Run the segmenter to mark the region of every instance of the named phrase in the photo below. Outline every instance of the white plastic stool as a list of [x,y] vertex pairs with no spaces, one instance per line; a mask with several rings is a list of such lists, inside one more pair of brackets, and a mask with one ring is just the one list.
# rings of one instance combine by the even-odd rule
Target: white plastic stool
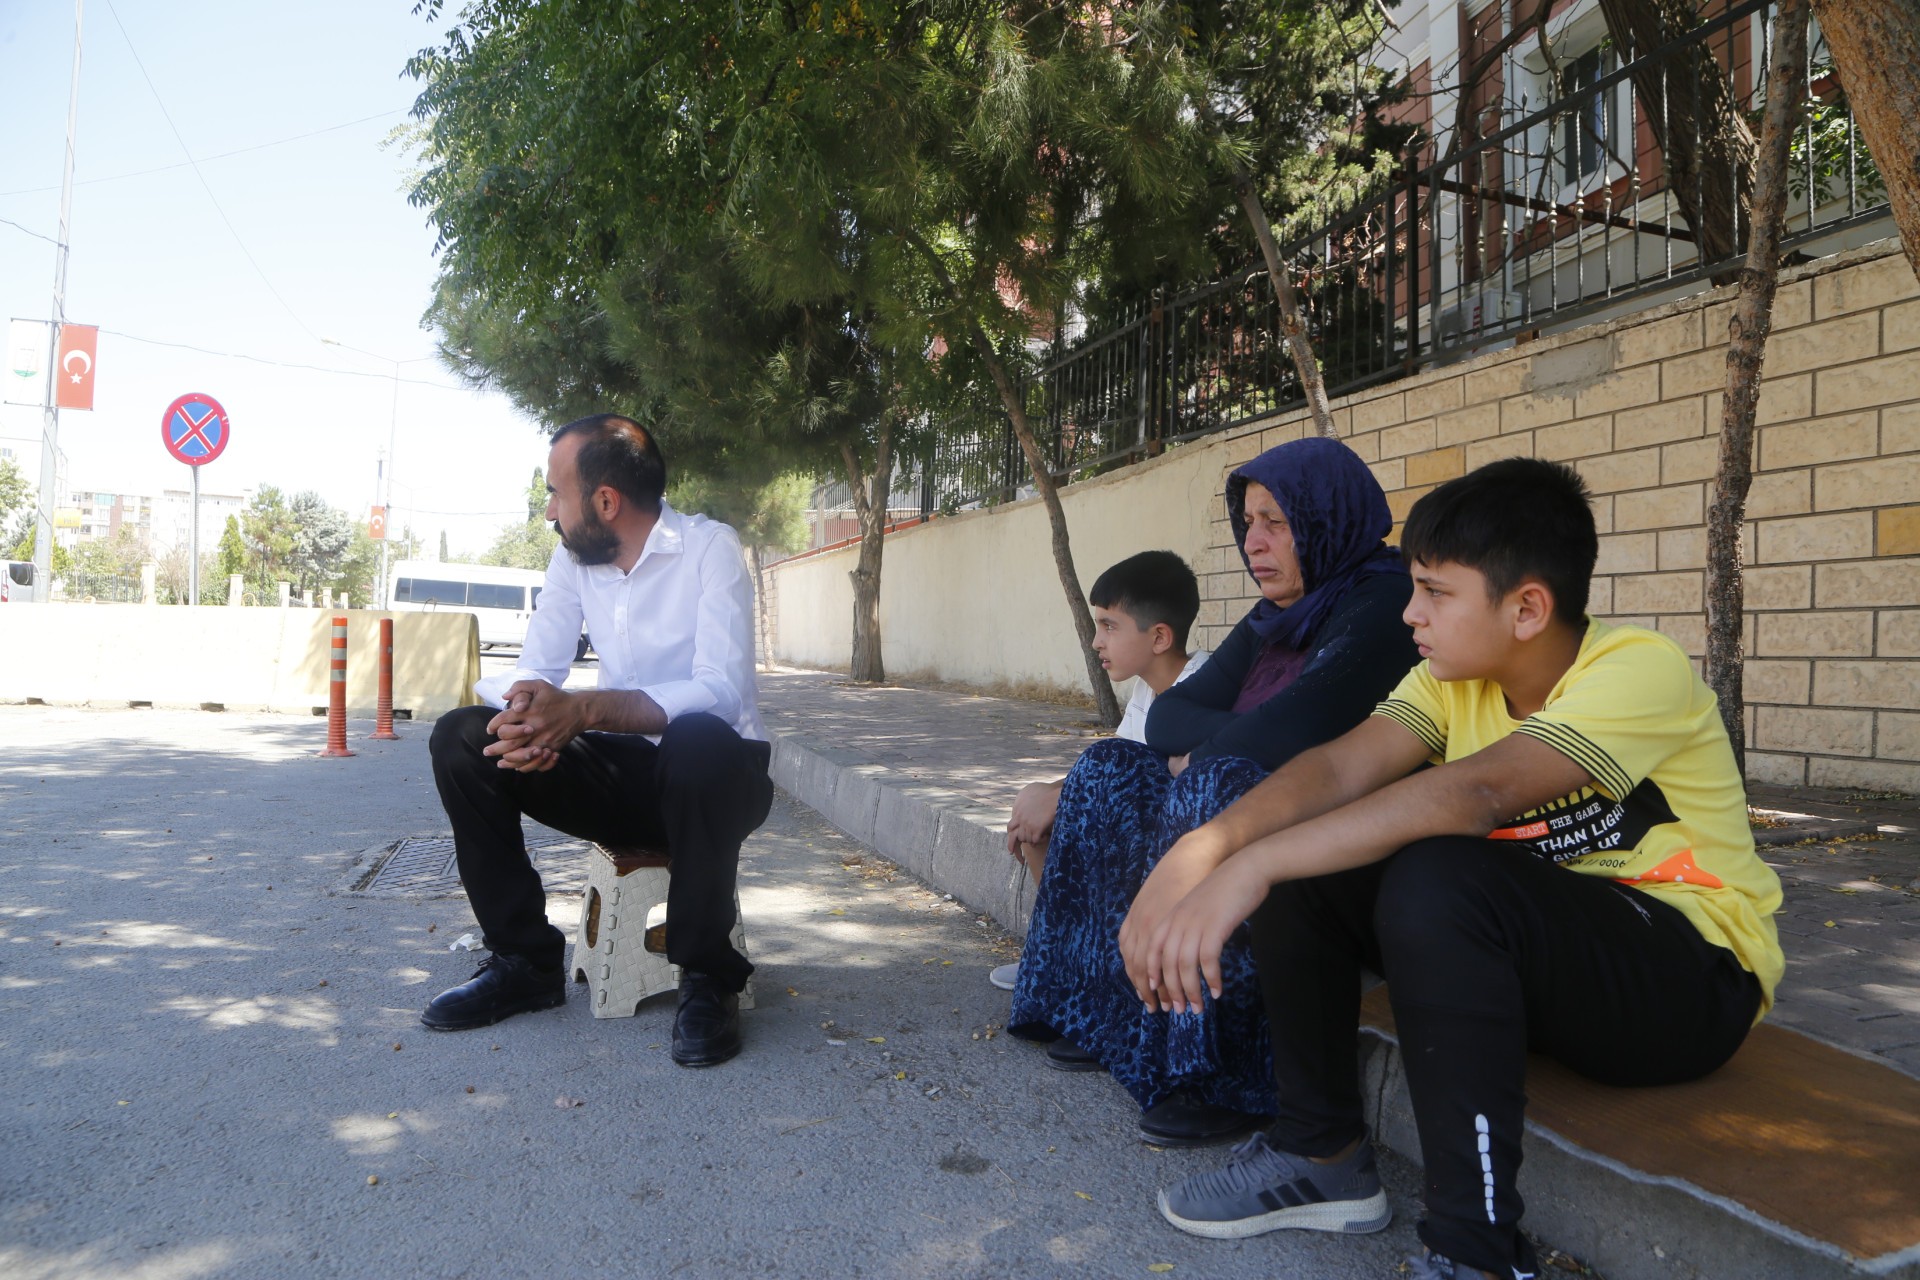
[[[669,858],[658,850],[594,845],[588,856],[589,868],[571,966],[574,982],[587,982],[591,1012],[595,1018],[633,1017],[642,1002],[656,994],[677,989],[680,971],[664,954],[664,928],[669,881]],[[736,890],[732,946],[746,956],[744,927]],[[739,1008],[754,1008],[751,980],[739,996]],[[661,951],[649,950],[646,937],[658,927],[654,943]]]

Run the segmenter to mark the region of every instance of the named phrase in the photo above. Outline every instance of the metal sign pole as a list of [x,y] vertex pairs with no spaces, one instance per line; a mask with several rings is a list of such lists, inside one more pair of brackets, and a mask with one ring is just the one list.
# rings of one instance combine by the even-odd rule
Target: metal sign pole
[[42,602],[51,600],[54,527],[53,520],[57,496],[58,412],[54,392],[60,326],[64,321],[64,290],[69,244],[71,199],[77,112],[78,81],[82,59],[82,39],[83,0],[75,0],[75,44],[71,77],[53,300],[53,322],[50,336],[43,429],[39,503],[36,513],[34,552],[35,599]]
[[190,468],[192,475],[189,581],[189,604],[196,607],[199,603],[199,480],[200,468],[196,466]]

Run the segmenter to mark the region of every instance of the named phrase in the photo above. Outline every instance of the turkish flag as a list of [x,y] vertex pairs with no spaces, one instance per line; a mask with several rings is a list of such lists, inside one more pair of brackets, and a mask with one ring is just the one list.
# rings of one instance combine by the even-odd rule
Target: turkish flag
[[64,324],[60,328],[55,370],[55,404],[61,408],[92,411],[98,327],[86,325]]
[[382,506],[376,506],[371,508],[371,514],[368,528],[371,540],[384,540],[386,536],[386,508]]

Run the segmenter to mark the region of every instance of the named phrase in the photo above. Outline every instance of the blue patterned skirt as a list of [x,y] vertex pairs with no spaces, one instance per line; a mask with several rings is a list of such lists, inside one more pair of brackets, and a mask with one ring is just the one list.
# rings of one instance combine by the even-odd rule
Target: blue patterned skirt
[[1269,1032],[1244,924],[1231,935],[1222,955],[1223,995],[1198,1013],[1147,1013],[1127,978],[1117,945],[1118,930],[1151,869],[1178,838],[1216,816],[1264,777],[1266,771],[1244,758],[1216,757],[1198,762],[1175,779],[1160,756],[1138,742],[1109,738],[1083,752],[1065,780],[1019,968],[1008,1029],[1025,1038],[1069,1037],[1099,1061],[1144,1109],[1183,1088],[1210,1102],[1252,1114],[1272,1115],[1276,1110]]

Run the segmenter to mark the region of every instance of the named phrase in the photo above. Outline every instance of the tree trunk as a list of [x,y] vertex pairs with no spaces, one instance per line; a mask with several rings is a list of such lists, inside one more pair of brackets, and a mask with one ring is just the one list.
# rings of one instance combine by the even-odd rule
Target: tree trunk
[[972,339],[994,382],[1048,514],[1053,558],[1066,596],[1100,718],[1109,728],[1119,724],[1122,712],[1112,684],[1093,649],[1095,631],[1091,613],[1072,558],[1067,525],[1057,487],[1033,433],[1023,403],[999,355],[981,328],[972,326]]
[[[1631,78],[1647,123],[1664,158],[1666,183],[1694,237],[1701,264],[1721,263],[1739,253],[1738,210],[1751,202],[1755,143],[1723,69],[1707,43],[1697,43],[1636,72]],[[1610,36],[1623,57],[1638,60],[1700,25],[1700,18],[1693,0],[1599,0]],[[1716,277],[1716,283],[1728,283],[1737,276]],[[1804,80],[1804,63],[1792,76]]]
[[843,458],[860,528],[860,543],[856,566],[849,574],[854,594],[851,678],[857,682],[878,683],[885,679],[880,622],[878,612],[886,515],[889,508],[892,468],[891,413],[883,413],[877,428],[875,467],[870,478],[871,491],[863,480],[857,454],[850,444],[842,443]]
[[1227,159],[1231,183],[1259,243],[1280,314],[1282,335],[1301,383],[1303,395],[1314,421],[1317,434],[1327,438],[1337,438],[1322,374],[1289,273],[1280,256],[1270,222],[1253,181],[1244,164],[1226,147],[1225,133],[1210,105],[1197,100],[1195,104]]
[[1920,0],[1815,0],[1813,8],[1829,47],[1861,135],[1886,184],[1895,221],[1909,264],[1920,278]]
[[[988,369],[1048,514],[1053,556],[1088,673],[1089,685],[1103,724],[1117,727],[1122,713],[1112,684],[1092,648],[1095,632],[1090,610],[1073,562],[1066,519],[1052,476],[1038,445],[1020,397],[997,350],[980,324],[970,316],[964,318],[970,340]],[[903,238],[923,257],[949,299],[958,306],[963,299],[940,255],[919,235],[908,230]]]
[[1707,518],[1706,681],[1715,693],[1737,763],[1744,778],[1743,618],[1744,614],[1741,537],[1751,477],[1754,423],[1778,270],[1778,245],[1784,219],[1790,143],[1805,85],[1808,0],[1781,0],[1770,62],[1769,92],[1751,207],[1752,236],[1731,321],[1715,490]]
[[756,665],[764,668],[772,665],[774,638],[772,632],[768,596],[766,590],[765,559],[763,548],[757,544],[751,544],[747,549],[754,580],[754,589],[756,612]]

